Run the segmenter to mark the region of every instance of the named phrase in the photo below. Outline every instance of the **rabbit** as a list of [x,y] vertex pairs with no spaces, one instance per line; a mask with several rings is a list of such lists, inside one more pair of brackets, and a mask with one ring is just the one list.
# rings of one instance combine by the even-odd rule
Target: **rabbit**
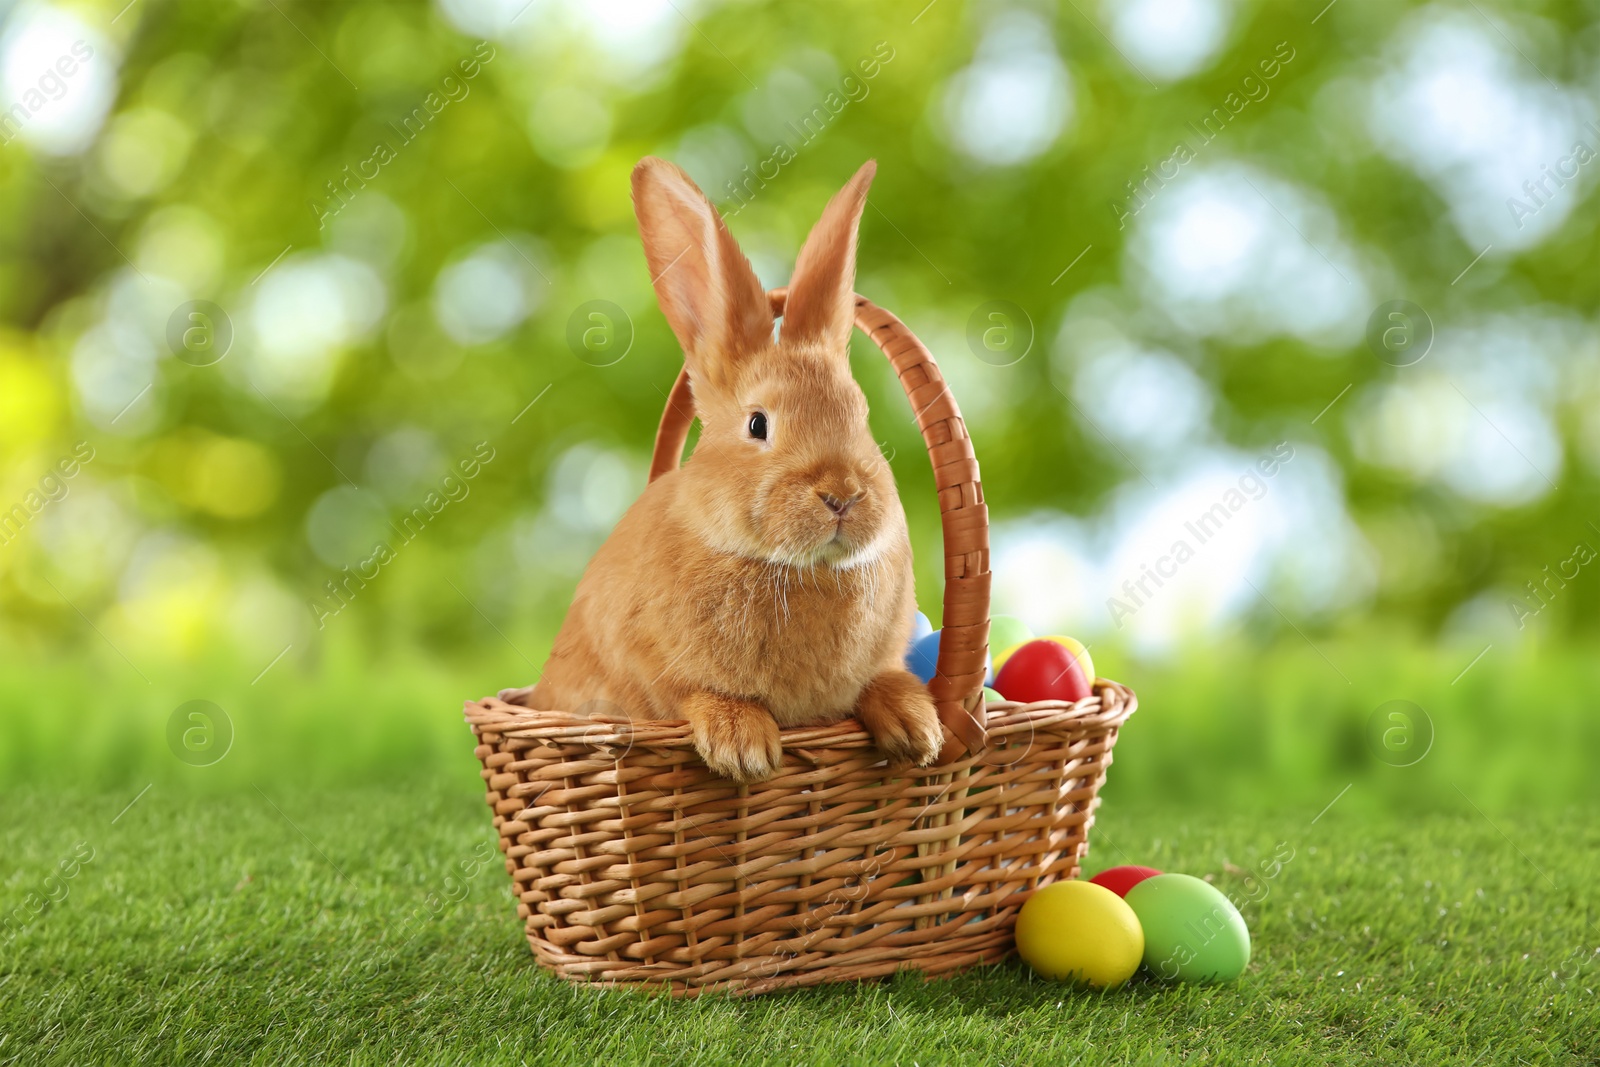
[[635,719],[687,720],[696,750],[713,772],[741,784],[770,778],[782,761],[779,728],[858,717],[888,760],[926,766],[946,742],[931,695],[902,662],[915,615],[912,548],[893,476],[868,427],[866,399],[850,372],[857,231],[876,164],[869,160],[828,204],[798,255],[779,335],[762,285],[717,211],[685,173],[667,161],[647,156],[632,171],[633,201],[659,306],[683,349],[701,435],[688,461],[649,484],[590,562],[537,685],[501,695],[534,709],[593,712],[599,706]]

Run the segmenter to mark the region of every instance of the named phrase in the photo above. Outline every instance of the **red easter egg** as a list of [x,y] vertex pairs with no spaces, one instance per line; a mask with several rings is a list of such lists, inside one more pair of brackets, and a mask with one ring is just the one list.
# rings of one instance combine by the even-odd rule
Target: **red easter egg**
[[1124,898],[1130,889],[1145,879],[1161,874],[1158,870],[1143,866],[1126,865],[1106,869],[1088,880],[1111,891]]
[[1092,693],[1092,679],[1086,676],[1084,666],[1070,650],[1056,640],[1038,639],[1029,642],[1016,649],[1006,660],[993,687],[1008,699],[1024,703],[1051,700],[1074,702],[1087,698]]

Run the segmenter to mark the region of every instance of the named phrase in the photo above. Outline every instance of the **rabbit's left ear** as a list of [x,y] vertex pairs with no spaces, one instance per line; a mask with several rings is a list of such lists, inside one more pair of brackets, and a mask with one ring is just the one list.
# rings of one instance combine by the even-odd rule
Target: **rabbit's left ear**
[[771,343],[773,321],[770,305],[760,282],[716,209],[682,170],[665,160],[646,156],[632,173],[633,196],[647,260],[660,307],[683,348],[692,379],[699,385],[726,385],[744,360]]
[[869,188],[876,171],[875,160],[866,162],[840,192],[832,198],[801,249],[789,287],[781,333],[785,340],[814,341],[847,352],[854,319],[854,295],[857,233]]

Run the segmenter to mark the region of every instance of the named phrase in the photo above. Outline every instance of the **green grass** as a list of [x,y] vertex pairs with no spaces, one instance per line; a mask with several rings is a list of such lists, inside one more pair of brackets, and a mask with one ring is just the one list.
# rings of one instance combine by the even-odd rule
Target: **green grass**
[[[1600,732],[1587,695],[1600,690],[1600,661],[1580,645],[1498,646],[1463,675],[1478,650],[1363,634],[1200,648],[1171,663],[1140,663],[1111,646],[1095,650],[1101,671],[1134,684],[1142,704],[1119,741],[1089,869],[1131,861],[1213,877],[1227,889],[1283,847],[1295,855],[1245,913],[1257,944],[1249,973],[1232,986],[1170,986],[1144,979],[1100,995],[1035,980],[1016,962],[927,985],[915,977],[742,1000],[715,997],[689,1002],[564,986],[534,967],[499,866],[456,880],[492,838],[459,701],[526,680],[543,647],[534,633],[489,634],[467,655],[381,654],[346,635],[276,664],[223,654],[177,663],[138,657],[138,672],[102,647],[76,657],[14,654],[0,665],[0,913],[20,919],[14,938],[0,933],[0,1062],[543,1062],[1176,1063],[1600,1063],[1600,930],[1590,890],[1600,875],[1600,784],[1591,767]],[[199,697],[222,705],[236,732],[226,757],[211,767],[182,764],[167,746],[167,721],[177,705]],[[1436,727],[1433,745],[1414,766],[1386,765],[1364,734],[1374,707],[1396,697],[1420,703]],[[94,856],[64,882],[51,873],[91,849]]]
[[1591,889],[1600,873],[1600,825],[1592,808],[1490,820],[1458,797],[1457,810],[1425,813],[1387,807],[1381,791],[1358,785],[1313,823],[1321,806],[1278,806],[1269,814],[1107,806],[1095,834],[1091,869],[1129,860],[1211,877],[1228,890],[1284,845],[1295,854],[1245,912],[1256,954],[1240,982],[1214,986],[1165,985],[1145,978],[1101,995],[1037,980],[1015,962],[927,984],[912,976],[741,1000],[713,996],[691,1002],[566,986],[537,970],[523,940],[502,868],[490,864],[462,884],[450,879],[493,835],[470,773],[448,786],[297,790],[275,783],[207,795],[159,783],[123,812],[137,788],[104,795],[19,785],[2,793],[0,901],[8,915],[83,843],[94,856],[53,891],[66,893],[0,945],[0,1063],[178,1062],[719,1063],[1036,1063],[1595,1064],[1600,1030],[1600,944]]

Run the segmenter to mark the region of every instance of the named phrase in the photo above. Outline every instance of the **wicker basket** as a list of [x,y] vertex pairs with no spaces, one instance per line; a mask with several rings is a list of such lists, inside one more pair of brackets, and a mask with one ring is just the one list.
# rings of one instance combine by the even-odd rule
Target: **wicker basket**
[[[1137,705],[1131,690],[1098,682],[1094,696],[1077,703],[983,704],[982,685],[987,644],[989,580],[987,516],[970,441],[953,399],[927,350],[895,317],[857,296],[857,322],[893,361],[932,457],[942,513],[946,566],[943,630],[937,672],[928,687],[953,738],[934,767],[887,766],[857,720],[782,730],[784,761],[774,778],[744,787],[715,776],[697,756],[686,722],[608,721],[527,709],[489,698],[466,706],[507,866],[532,950],[541,964],[569,980],[654,987],[690,995],[713,989],[744,993],[888,975],[903,968],[936,975],[1003,958],[1010,951],[1016,913],[1034,889],[1077,874],[1119,727]],[[692,416],[686,376],[679,375],[658,434],[652,479],[678,465]],[[770,293],[775,313],[781,314],[785,292]]]

